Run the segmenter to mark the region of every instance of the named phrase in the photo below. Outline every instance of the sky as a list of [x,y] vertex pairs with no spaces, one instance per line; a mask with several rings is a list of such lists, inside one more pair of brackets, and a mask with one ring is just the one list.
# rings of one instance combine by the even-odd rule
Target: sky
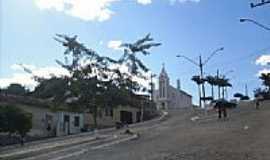
[[[71,35],[78,35],[78,40],[99,53],[99,54],[118,59],[123,53],[118,46],[123,42],[132,42],[150,33],[156,42],[161,42],[162,46],[151,49],[151,56],[139,56],[153,73],[160,74],[163,62],[170,77],[171,84],[175,86],[177,78],[181,80],[181,88],[197,98],[197,86],[190,80],[192,76],[199,74],[199,68],[182,58],[176,58],[177,53],[198,61],[199,54],[205,60],[217,48],[224,47],[224,50],[215,55],[204,67],[205,74],[215,74],[218,68],[223,75],[227,72],[233,86],[229,91],[230,95],[236,92],[243,92],[246,83],[251,96],[254,89],[262,86],[257,74],[261,72],[268,72],[267,62],[270,62],[270,32],[250,23],[240,23],[239,18],[249,18],[270,26],[270,5],[251,9],[249,4],[259,0],[132,0],[1,0],[0,18],[0,87],[5,87],[11,83],[20,83],[28,87],[36,85],[29,74],[24,72],[18,64],[22,64],[33,70],[36,75],[48,76],[52,72],[61,75],[67,74],[55,63],[55,59],[63,59],[64,48],[53,39],[56,33]],[[207,94],[210,95],[210,87],[207,87]]]

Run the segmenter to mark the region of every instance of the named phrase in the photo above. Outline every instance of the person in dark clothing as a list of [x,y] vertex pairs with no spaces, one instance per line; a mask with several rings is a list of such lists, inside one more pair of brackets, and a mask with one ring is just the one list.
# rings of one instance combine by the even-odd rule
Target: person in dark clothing
[[259,99],[256,99],[255,106],[256,109],[259,109],[260,103]]
[[227,118],[227,110],[226,106],[225,101],[218,101],[217,103],[216,101],[215,108],[219,109],[218,110],[218,118],[221,119],[223,115],[224,120],[225,119]]
[[25,136],[21,135],[23,136],[20,136],[20,145],[23,146],[24,146]]

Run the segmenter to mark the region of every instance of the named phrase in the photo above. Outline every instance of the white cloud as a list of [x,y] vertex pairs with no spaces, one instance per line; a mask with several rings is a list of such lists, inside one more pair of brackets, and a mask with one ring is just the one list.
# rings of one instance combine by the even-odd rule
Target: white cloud
[[114,12],[111,10],[109,8],[113,2],[120,1],[118,0],[35,0],[37,5],[40,9],[45,10],[53,9],[57,11],[62,12],[68,15],[87,21],[97,21],[101,22],[110,19]]
[[[16,64],[12,65],[11,64],[11,69],[15,71],[15,72],[11,77],[5,78],[0,78],[0,87],[3,88],[7,87],[8,86],[12,83],[17,83],[22,85],[32,90],[36,86],[39,84],[33,79],[31,74],[24,72],[21,66]],[[23,66],[29,69],[33,72],[33,75],[46,78],[50,78],[52,75],[52,74],[58,77],[61,76],[65,75],[69,75],[69,72],[66,70],[60,67],[38,67],[31,65],[23,64]]]
[[202,0],[170,0],[170,3],[173,4],[176,2],[182,3],[191,2],[196,2],[197,3],[201,1]]
[[[115,12],[110,9],[110,6],[114,3],[118,1],[122,1],[123,2],[125,0],[34,0],[37,7],[41,9],[42,10],[54,10],[60,12],[62,12],[67,15],[78,18],[85,21],[98,21],[100,22],[105,21],[110,19]],[[176,2],[184,3],[187,2],[200,2],[200,0],[168,0],[172,5]],[[152,4],[153,0],[133,0],[135,1],[139,4],[143,5],[147,5]]]
[[144,5],[147,5],[152,3],[152,0],[137,0],[137,3]]
[[21,65],[22,65],[27,68],[31,70],[35,70],[37,68],[33,65],[23,64],[13,64],[13,66],[12,64],[10,68],[15,71],[23,71],[23,69]]
[[260,70],[257,74],[256,76],[258,77],[261,76],[262,73],[270,73],[270,69],[265,69],[267,68]]
[[118,40],[111,40],[110,42],[109,40],[107,47],[111,49],[118,50],[122,50],[122,48],[120,48],[120,46],[122,43],[122,41]]
[[41,9],[54,9],[58,11],[63,11],[65,7],[65,1],[67,0],[37,0],[35,1],[37,6]]
[[270,62],[270,55],[263,55],[257,58],[255,63],[258,65],[263,65],[264,66],[269,64]]
[[7,78],[0,78],[0,86],[1,88],[5,88],[11,84],[13,83],[17,83],[22,85],[32,90],[38,83],[32,79],[30,74],[22,73],[14,73],[11,77]]

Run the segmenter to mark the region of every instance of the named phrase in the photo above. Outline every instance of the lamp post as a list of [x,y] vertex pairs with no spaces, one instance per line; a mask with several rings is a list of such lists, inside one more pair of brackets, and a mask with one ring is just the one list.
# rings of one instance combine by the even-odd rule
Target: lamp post
[[[198,67],[199,67],[200,75],[201,79],[205,78],[204,77],[204,72],[203,67],[208,63],[210,59],[220,51],[223,51],[224,49],[224,47],[220,47],[222,48],[219,48],[213,51],[207,59],[203,62],[202,60],[202,56],[200,54],[199,59],[199,63],[198,63],[192,59],[189,58],[183,55],[178,55],[175,57],[182,58],[183,58],[187,60]],[[204,105],[205,103],[205,90],[204,81],[202,84],[203,99]],[[201,102],[201,97],[199,97],[200,99]]]
[[241,17],[240,22],[244,23],[242,22],[249,22],[254,24],[268,31],[270,31],[270,27],[268,27],[254,20],[246,18],[242,18]]
[[256,4],[252,3],[250,3],[250,7],[253,8],[265,5],[269,3],[270,3],[270,0],[260,0],[262,1]]

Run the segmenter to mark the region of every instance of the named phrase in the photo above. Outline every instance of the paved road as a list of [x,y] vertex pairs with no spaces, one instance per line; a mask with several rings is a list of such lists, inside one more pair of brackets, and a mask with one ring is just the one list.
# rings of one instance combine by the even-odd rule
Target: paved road
[[[34,157],[25,159],[26,160],[38,159],[41,160],[45,159],[56,160],[87,160],[91,159],[96,160],[169,160],[270,160],[270,108],[264,108],[260,110],[256,110],[250,106],[242,106],[229,112],[230,118],[225,121],[218,121],[215,115],[211,115],[205,116],[196,121],[189,120],[195,114],[191,111],[184,110],[171,112],[170,117],[165,121],[163,121],[158,124],[154,124],[147,125],[136,130],[140,135],[139,139],[131,136],[113,137],[116,139],[107,139],[107,142],[92,142],[75,145],[41,154]],[[135,140],[125,141],[129,139]]]

